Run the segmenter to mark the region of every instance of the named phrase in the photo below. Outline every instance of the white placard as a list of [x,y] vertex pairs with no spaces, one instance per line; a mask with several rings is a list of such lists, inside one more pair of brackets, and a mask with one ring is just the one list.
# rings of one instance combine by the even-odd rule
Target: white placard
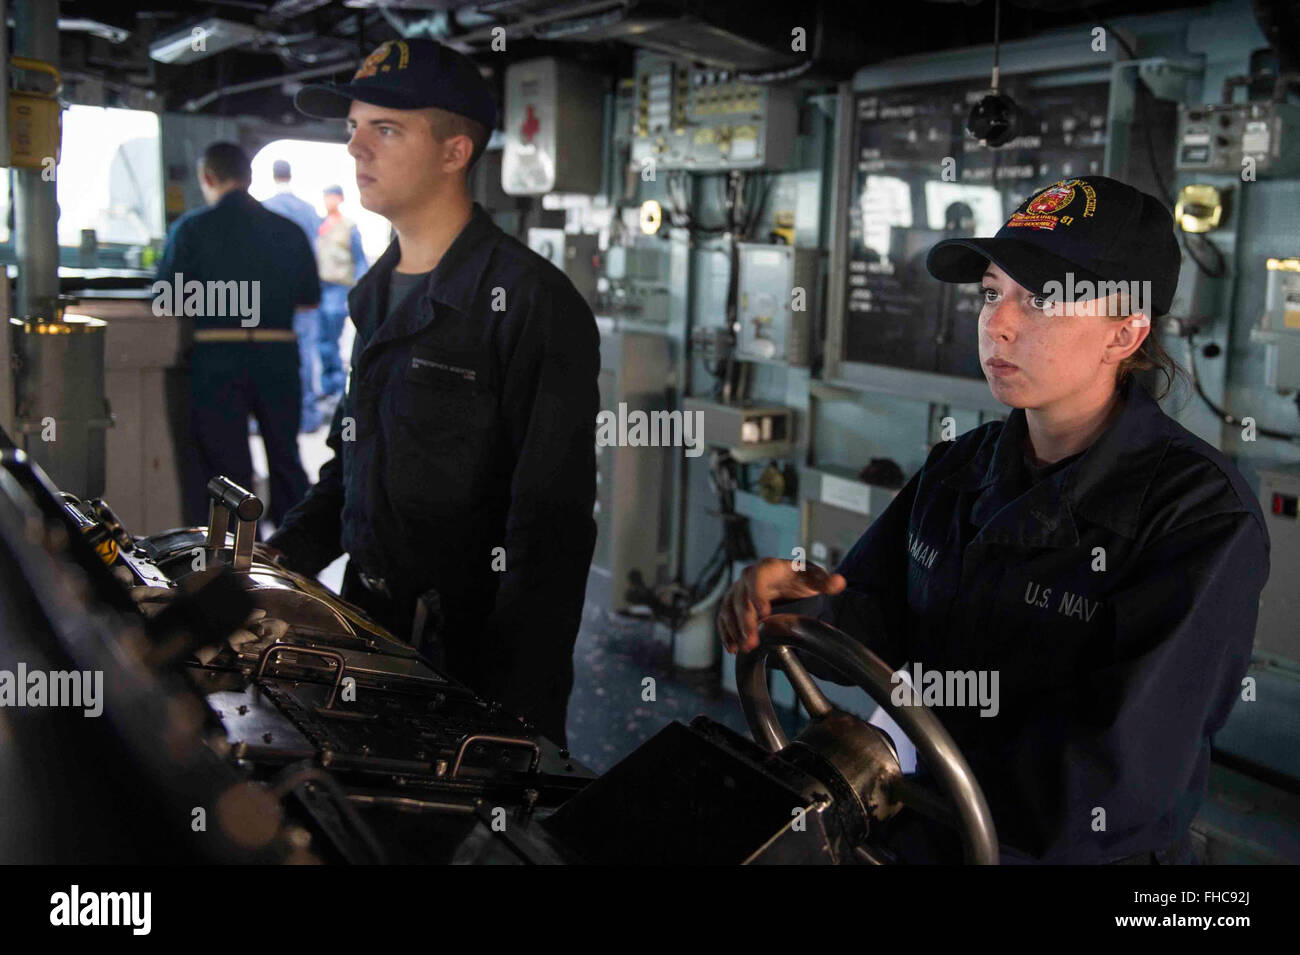
[[823,474],[821,495],[823,502],[869,516],[869,489],[865,485],[828,474]]

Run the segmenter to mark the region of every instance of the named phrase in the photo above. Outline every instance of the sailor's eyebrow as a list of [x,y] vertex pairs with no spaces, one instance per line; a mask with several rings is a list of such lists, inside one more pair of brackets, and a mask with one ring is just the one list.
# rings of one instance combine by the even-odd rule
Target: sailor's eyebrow
[[[379,117],[377,118],[370,118],[363,121],[366,125],[390,125],[405,129],[405,124],[399,119],[388,117]],[[360,125],[363,123],[352,117],[347,117],[347,123],[351,125]]]

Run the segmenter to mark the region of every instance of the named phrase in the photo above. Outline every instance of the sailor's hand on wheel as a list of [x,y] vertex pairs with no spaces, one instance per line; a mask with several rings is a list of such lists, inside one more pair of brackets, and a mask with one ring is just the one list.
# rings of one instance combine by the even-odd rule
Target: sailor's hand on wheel
[[796,570],[794,561],[777,558],[766,558],[744,569],[740,579],[725,594],[720,604],[717,621],[722,642],[727,652],[750,651],[758,646],[758,621],[772,613],[771,602],[809,597],[819,594],[839,594],[848,584],[842,575],[830,573],[814,564],[808,564],[804,570]]

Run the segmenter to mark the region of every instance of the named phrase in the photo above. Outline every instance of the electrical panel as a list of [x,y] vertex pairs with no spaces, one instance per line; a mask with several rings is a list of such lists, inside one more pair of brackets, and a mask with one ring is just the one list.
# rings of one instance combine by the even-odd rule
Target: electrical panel
[[744,360],[781,362],[796,366],[806,366],[810,363],[812,318],[815,314],[815,294],[818,282],[818,249],[780,245],[740,243],[738,247],[738,331],[735,357]]
[[865,483],[851,469],[826,465],[818,468],[802,468],[799,474],[799,485],[802,497],[801,508],[802,539],[809,557],[818,564],[833,569],[840,563],[874,519],[884,511],[896,494],[897,490]]
[[705,445],[726,448],[738,462],[745,463],[772,458],[790,457],[794,449],[794,424],[793,411],[788,407],[751,401],[727,404],[698,397],[686,397],[682,405],[687,414],[699,413]]
[[663,242],[656,241],[652,243],[640,243],[631,245],[611,246],[607,253],[606,273],[609,278],[631,281],[644,281],[666,284],[669,279],[670,251]]
[[657,168],[666,170],[681,169],[704,172],[735,169],[782,168],[792,153],[798,118],[798,91],[791,87],[746,82],[732,71],[696,67],[663,57],[643,54],[637,58],[632,148],[632,161],[640,165],[652,160]]
[[535,228],[528,229],[528,244],[531,249],[546,258],[565,273],[578,291],[589,304],[595,302],[597,287],[598,236],[593,234],[569,233],[557,228]]
[[1102,79],[1072,81],[1056,72],[1005,76],[1000,88],[1020,105],[1023,115],[1020,135],[998,149],[986,147],[964,130],[970,107],[988,92],[985,78],[866,91],[856,94],[849,179],[847,260],[843,273],[831,280],[843,283],[845,309],[833,319],[843,322],[839,360],[983,379],[978,350],[977,320],[982,304],[978,285],[943,284],[929,276],[924,263],[930,248],[944,238],[995,234],[1018,204],[1039,188],[1074,176],[1104,174],[1110,82]]
[[1284,393],[1300,390],[1300,258],[1287,258],[1270,258],[1266,260],[1265,310],[1260,327],[1251,329],[1251,341],[1266,345],[1265,385]]
[[654,239],[627,245],[614,245],[609,247],[604,256],[606,286],[601,304],[601,313],[610,315],[667,325],[671,320],[670,252],[665,243]]
[[[605,445],[597,428],[597,495],[593,513],[599,529],[589,577],[588,594],[595,604],[611,611],[626,610],[630,572],[638,570],[648,587],[665,583],[672,577],[671,565],[674,471],[684,447],[634,445],[621,442]],[[671,411],[667,383],[674,371],[669,338],[651,333],[601,329],[600,409],[626,421],[636,413],[652,414]]]
[[596,194],[601,190],[604,80],[574,65],[552,57],[511,64],[505,71],[505,139],[501,173],[503,190],[510,195],[540,195],[554,192]]
[[1272,468],[1260,468],[1260,502],[1269,536],[1272,572],[1261,596],[1255,644],[1257,649],[1279,654],[1300,664],[1300,630],[1295,623],[1300,617],[1300,588],[1295,587],[1300,571],[1300,515],[1297,510],[1300,499],[1300,465],[1284,465]]
[[1253,175],[1257,177],[1300,175],[1300,106],[1281,103],[1255,102],[1235,104],[1216,104],[1204,106],[1183,106],[1179,108],[1176,166],[1179,170],[1237,175],[1253,163]]
[[802,538],[808,558],[820,566],[834,571],[861,537],[869,524],[869,519],[860,514],[815,500],[804,500]]

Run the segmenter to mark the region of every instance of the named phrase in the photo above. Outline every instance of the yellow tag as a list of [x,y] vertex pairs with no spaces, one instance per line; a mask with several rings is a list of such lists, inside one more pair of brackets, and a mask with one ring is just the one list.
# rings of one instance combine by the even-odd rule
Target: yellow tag
[[108,538],[96,546],[96,552],[105,565],[112,565],[118,557],[118,548],[116,543],[112,538]]
[[61,108],[59,102],[44,94],[22,91],[10,91],[9,111],[10,149],[9,162],[11,166],[30,169],[45,169],[47,159],[56,165],[59,159],[61,124]]

